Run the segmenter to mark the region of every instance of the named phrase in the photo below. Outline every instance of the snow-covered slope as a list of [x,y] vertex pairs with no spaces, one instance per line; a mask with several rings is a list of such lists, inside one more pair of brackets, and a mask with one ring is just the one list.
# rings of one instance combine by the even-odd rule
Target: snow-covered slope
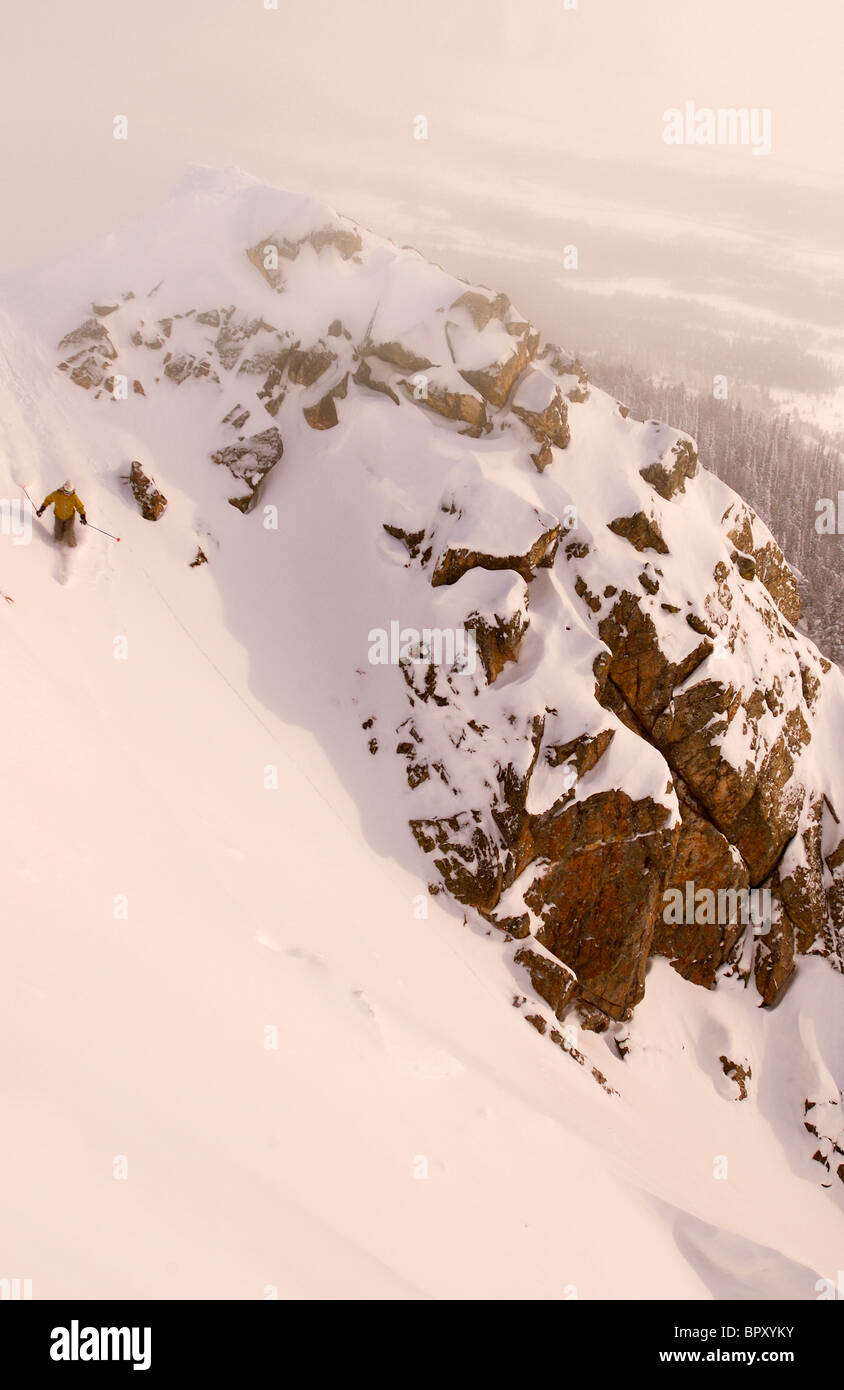
[[[841,680],[790,627],[790,577],[771,538],[735,495],[699,467],[691,441],[666,426],[630,420],[508,304],[308,201],[235,175],[196,172],[163,208],[79,258],[2,284],[0,324],[0,496],[40,498],[69,475],[105,538],[89,529],[69,559],[55,551],[42,521],[22,545],[7,506],[0,554],[6,746],[3,1041],[9,1065],[2,1099],[4,1274],[33,1278],[34,1296],[435,1296],[616,1298],[707,1295],[812,1298],[841,1262],[841,1055],[836,816],[841,816]],[[698,886],[770,886],[775,907],[769,934],[657,930],[664,890],[697,874]],[[427,629],[474,634],[476,663],[372,660],[396,624],[405,648]],[[124,477],[136,460],[168,500],[159,521],[145,520]]]

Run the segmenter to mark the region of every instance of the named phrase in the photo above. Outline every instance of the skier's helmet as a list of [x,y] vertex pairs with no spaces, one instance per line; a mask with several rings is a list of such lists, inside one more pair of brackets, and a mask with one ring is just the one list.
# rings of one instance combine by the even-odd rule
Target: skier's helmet
[[69,480],[64,482],[62,486],[62,490],[67,493],[73,493],[74,489],[73,483]]

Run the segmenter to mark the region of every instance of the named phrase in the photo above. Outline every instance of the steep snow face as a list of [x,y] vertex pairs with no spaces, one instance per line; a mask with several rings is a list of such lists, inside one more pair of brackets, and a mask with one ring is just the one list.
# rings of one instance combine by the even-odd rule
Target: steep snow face
[[[69,559],[5,508],[1,584],[8,673],[2,699],[8,749],[6,1044],[22,1060],[4,1118],[17,1137],[4,1154],[9,1273],[33,1277],[36,1295],[349,1295],[658,1297],[734,1294],[811,1298],[840,1265],[840,974],[798,950],[838,958],[842,896],[841,679],[795,630],[794,587],[773,539],[736,496],[699,467],[692,440],[665,425],[632,420],[499,294],[472,287],[315,203],[238,176],[196,172],[157,213],[79,258],[2,286],[0,484],[9,503],[25,485],[36,501],[69,474],[96,524],[122,540],[85,532]],[[692,880],[699,890],[768,888],[773,904],[768,932],[726,922],[665,920],[664,895]],[[135,460],[168,500],[158,522],[144,519],[125,480]],[[540,1163],[544,1183],[518,1182]]]

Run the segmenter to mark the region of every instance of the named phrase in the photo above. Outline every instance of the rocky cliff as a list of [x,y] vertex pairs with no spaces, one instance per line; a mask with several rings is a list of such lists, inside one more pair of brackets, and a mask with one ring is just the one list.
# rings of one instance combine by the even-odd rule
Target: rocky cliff
[[[696,986],[713,987],[723,971],[741,975],[772,1005],[806,953],[822,955],[840,972],[844,934],[844,779],[838,762],[844,716],[842,675],[799,633],[799,587],[774,539],[743,501],[708,472],[692,438],[660,422],[638,420],[591,381],[574,354],[542,338],[502,293],[466,283],[317,205],[247,188],[238,210],[239,261],[214,276],[177,272],[149,291],[139,284],[93,284],[59,341],[55,367],[106,411],[130,404],[136,436],[183,392],[208,468],[228,477],[228,501],[245,515],[261,507],[268,476],[285,467],[291,441],[300,468],[322,438],[336,431],[338,469],[354,469],[368,506],[352,548],[361,573],[376,570],[383,602],[360,637],[360,723],[373,757],[395,761],[395,805],[424,856],[431,893],[445,891],[497,929],[559,1019],[573,1008],[588,1029],[627,1019],[644,994],[648,958],[659,953]],[[400,639],[379,654],[376,634],[394,624]]]

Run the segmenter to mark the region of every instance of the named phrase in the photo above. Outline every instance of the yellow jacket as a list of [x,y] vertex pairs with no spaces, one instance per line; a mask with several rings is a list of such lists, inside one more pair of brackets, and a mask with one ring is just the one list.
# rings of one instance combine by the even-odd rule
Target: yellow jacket
[[68,520],[76,509],[83,517],[85,513],[84,506],[76,493],[69,494],[60,489],[48,494],[42,505],[42,510],[52,504],[55,508],[55,515],[62,521]]

